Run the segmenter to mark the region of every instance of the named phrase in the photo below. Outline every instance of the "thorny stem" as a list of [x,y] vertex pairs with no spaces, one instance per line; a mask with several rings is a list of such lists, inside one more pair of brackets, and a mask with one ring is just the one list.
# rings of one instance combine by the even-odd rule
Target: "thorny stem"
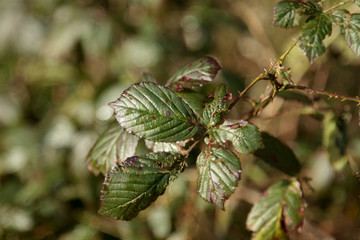
[[269,74],[261,74],[253,80],[243,91],[239,93],[239,94],[230,105],[228,109],[231,110],[236,104],[240,99],[241,97],[245,95],[248,90],[255,85],[258,81],[263,80],[268,80],[270,79],[268,75]]
[[286,86],[286,89],[295,89],[304,90],[313,93],[315,93],[327,96],[330,98],[338,98],[342,100],[340,101],[346,101],[344,100],[350,101],[357,102],[358,107],[360,104],[360,98],[358,97],[352,97],[334,93],[322,90],[313,89],[306,86],[298,85],[294,84],[290,84]]
[[334,10],[335,9],[341,6],[351,2],[351,0],[347,0],[349,1],[345,1],[338,4],[330,8],[325,10],[324,13],[327,13]]

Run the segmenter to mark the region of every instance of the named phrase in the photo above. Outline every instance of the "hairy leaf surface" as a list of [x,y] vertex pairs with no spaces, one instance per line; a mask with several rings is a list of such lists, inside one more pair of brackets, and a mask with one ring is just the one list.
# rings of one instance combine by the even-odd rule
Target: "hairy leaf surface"
[[215,128],[209,130],[209,134],[211,138],[224,145],[227,141],[231,141],[237,151],[242,154],[248,154],[252,153],[256,150],[264,147],[262,141],[261,135],[258,129],[255,125],[251,124],[244,120],[226,120],[223,124]]
[[292,1],[281,1],[275,6],[274,11],[274,26],[278,26],[286,28],[290,28],[295,27],[299,25],[300,17],[301,17],[300,13],[301,5],[300,3]]
[[289,227],[296,230],[302,226],[304,209],[305,205],[303,198],[301,189],[298,181],[293,181],[283,180],[270,187],[263,198],[253,206],[247,218],[246,224],[248,229],[255,232],[253,239],[256,240],[290,239],[287,235],[287,228]]
[[331,18],[326,14],[318,14],[309,20],[306,25],[299,39],[299,45],[301,49],[310,61],[311,63],[316,58],[321,55],[325,52],[325,46],[323,45],[323,41],[327,35],[331,35],[332,29],[332,25]]
[[174,90],[179,91],[183,90],[183,88],[190,88],[199,87],[212,81],[216,76],[221,67],[220,65],[214,58],[207,56],[188,64],[176,72],[174,74],[168,81],[166,85],[167,86]]
[[123,128],[122,129],[116,121],[111,126],[105,130],[98,139],[90,151],[87,157],[87,161],[89,164],[89,169],[96,174],[100,172],[105,175],[114,165],[121,162],[127,158],[134,155],[137,145],[139,138],[126,132]]
[[128,158],[122,163],[112,169],[107,175],[104,182],[101,199],[101,206],[99,213],[116,219],[129,220],[135,217],[142,210],[146,208],[160,196],[164,193],[171,178],[177,174],[181,169],[182,155],[175,153],[158,152],[140,156],[135,156]]
[[172,141],[178,141],[185,140],[193,136],[199,129],[199,124],[193,111],[181,98],[168,88],[154,83],[146,82],[135,84],[123,92],[119,99],[109,104],[115,111],[116,118],[122,127],[140,137],[143,137],[148,140],[161,142]]
[[224,210],[224,203],[234,191],[241,177],[241,167],[240,162],[236,155],[229,150],[210,146],[205,148],[200,154],[197,159],[197,167],[199,175],[197,182],[199,195],[208,202],[214,204]]
[[276,168],[289,175],[294,176],[300,172],[301,166],[299,161],[291,149],[286,145],[276,138],[267,133],[263,132],[261,134],[265,148],[256,150],[253,154],[258,157],[264,161],[271,166]]

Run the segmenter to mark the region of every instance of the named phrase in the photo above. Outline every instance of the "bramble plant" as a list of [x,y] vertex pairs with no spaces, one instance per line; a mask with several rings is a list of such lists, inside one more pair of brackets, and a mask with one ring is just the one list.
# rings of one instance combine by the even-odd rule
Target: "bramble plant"
[[[290,68],[284,67],[284,61],[294,46],[298,45],[311,63],[325,52],[324,39],[332,34],[332,26],[339,26],[350,48],[356,55],[360,57],[360,15],[340,8],[349,3],[356,3],[360,8],[360,1],[343,1],[335,6],[325,6],[327,1],[281,1],[274,8],[274,25],[285,28],[301,27],[301,33],[292,46],[277,60],[272,62],[267,70],[254,79],[248,86],[234,98],[225,85],[217,85],[208,96],[201,95],[196,89],[208,84],[214,79],[221,68],[220,64],[212,57],[204,57],[185,66],[179,70],[163,85],[159,84],[151,74],[145,74],[139,83],[131,85],[119,98],[109,104],[114,109],[116,120],[98,139],[88,156],[89,167],[97,174],[100,172],[106,175],[102,190],[100,214],[122,220],[131,220],[142,210],[146,208],[165,192],[166,188],[187,166],[186,160],[192,150],[199,145],[203,147],[195,162],[198,173],[197,186],[199,195],[206,201],[224,210],[224,203],[233,193],[241,177],[241,168],[239,156],[246,154],[253,154],[270,165],[289,175],[291,177],[276,183],[267,190],[267,195],[254,205],[248,216],[247,228],[254,232],[253,239],[288,239],[288,229],[298,229],[302,226],[305,204],[300,181],[297,176],[301,169],[300,163],[290,148],[276,138],[265,132],[259,131],[258,127],[248,121],[258,115],[277,96],[306,99],[305,95],[290,90],[302,90],[340,99],[353,101],[360,104],[360,98],[345,96],[296,84],[292,81]],[[272,90],[259,100],[245,97],[247,91],[260,81],[267,81]],[[227,115],[240,99],[249,102],[252,108],[242,119],[227,119]],[[146,146],[153,151],[145,155],[133,156],[140,138],[145,139]]]

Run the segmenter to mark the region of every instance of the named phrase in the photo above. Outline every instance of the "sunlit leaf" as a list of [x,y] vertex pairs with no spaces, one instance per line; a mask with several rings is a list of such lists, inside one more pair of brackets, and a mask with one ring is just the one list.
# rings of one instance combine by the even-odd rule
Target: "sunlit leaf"
[[135,84],[123,92],[119,99],[109,104],[115,111],[116,118],[122,127],[140,137],[143,137],[148,140],[161,142],[172,141],[178,141],[185,140],[193,136],[199,129],[199,124],[192,110],[181,98],[168,88],[154,83],[146,82]]
[[139,138],[126,132],[116,121],[111,126],[103,132],[94,145],[90,151],[87,157],[87,161],[89,164],[89,169],[96,174],[100,172],[105,175],[113,166],[129,157],[134,155],[137,145]]
[[274,11],[274,26],[278,26],[286,28],[291,28],[299,25],[300,17],[301,17],[299,9],[300,9],[302,4],[297,2],[291,1],[281,1],[275,6]]
[[202,118],[203,124],[209,126],[207,127],[212,127],[217,125],[223,118],[224,115],[228,112],[229,100],[231,99],[231,95],[228,91],[226,86],[224,85],[220,85],[216,87],[211,95],[212,98],[213,96],[213,101],[209,103],[205,104],[205,108],[204,109]]
[[254,152],[254,155],[258,157],[265,162],[271,166],[276,168],[289,175],[294,176],[301,170],[301,166],[299,161],[291,149],[286,145],[276,138],[262,131],[261,136],[265,147],[263,149],[259,149]]
[[318,14],[312,18],[307,22],[303,31],[299,39],[299,45],[301,49],[310,61],[311,63],[316,58],[321,55],[325,52],[325,47],[323,44],[323,40],[327,37],[325,36],[331,35],[332,29],[332,25],[331,18],[326,14]]
[[174,142],[154,142],[146,140],[145,141],[146,147],[150,149],[155,152],[179,152],[179,148],[178,150],[177,143],[179,146],[183,146],[184,144],[184,142],[172,143]]
[[123,162],[109,171],[104,181],[101,199],[101,206],[99,213],[116,219],[129,220],[135,217],[142,210],[146,208],[160,196],[164,193],[169,182],[182,168],[182,155],[175,153],[157,152],[159,153],[151,153],[141,156],[135,156],[128,158]]
[[205,147],[203,151],[200,154],[197,159],[197,167],[199,175],[197,182],[198,188],[198,192],[201,197],[210,203],[214,204],[224,210],[224,203],[230,196],[234,191],[241,177],[241,167],[240,162],[236,155],[229,150],[221,148],[213,147]]
[[282,240],[289,239],[287,233],[288,229],[293,229],[297,230],[302,226],[303,220],[303,215],[305,204],[303,199],[301,187],[298,181],[292,181],[284,180],[275,184],[268,189],[262,199],[253,206],[247,218],[246,224],[248,229],[254,232],[252,240],[272,240],[277,239]]
[[199,87],[212,81],[216,76],[218,72],[221,68],[220,64],[213,58],[207,56],[188,64],[176,72],[168,81],[166,85],[167,86],[174,90],[179,91],[183,90],[183,88],[190,88]]
[[233,145],[238,152],[243,154],[247,154],[252,153],[256,150],[264,147],[262,141],[260,133],[255,125],[251,124],[244,120],[226,120],[223,124],[215,128],[209,129],[209,134],[211,138],[222,144],[224,144],[228,141],[232,142]]
[[345,37],[348,44],[351,50],[358,56],[360,56],[360,14],[352,14],[351,17],[349,24],[346,26],[345,31]]

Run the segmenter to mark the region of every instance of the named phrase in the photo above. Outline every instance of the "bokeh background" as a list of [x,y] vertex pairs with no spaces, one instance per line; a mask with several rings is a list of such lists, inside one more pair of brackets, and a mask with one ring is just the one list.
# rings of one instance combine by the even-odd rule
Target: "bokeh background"
[[[112,111],[106,104],[116,99],[129,85],[138,81],[143,72],[150,72],[162,82],[183,65],[206,55],[214,56],[224,68],[216,81],[228,83],[234,95],[266,68],[289,47],[298,35],[297,29],[287,30],[272,27],[272,15],[276,0],[77,0],[0,0],[0,239],[137,239],[167,239],[171,240],[192,239],[250,239],[251,235],[245,226],[246,217],[253,203],[257,201],[265,189],[278,180],[287,177],[253,157],[241,157],[243,173],[238,189],[228,201],[224,212],[206,203],[196,195],[196,168],[190,167],[174,182],[165,195],[131,222],[117,221],[99,216],[97,212],[103,176],[96,176],[87,170],[86,156],[95,140],[112,120]],[[252,120],[261,130],[270,132],[292,147],[304,166],[300,176],[311,178],[303,187],[308,205],[303,233],[294,235],[294,239],[360,239],[360,190],[358,168],[360,160],[359,109],[354,103],[324,98],[314,94],[309,94],[310,104],[276,98],[259,117]],[[334,28],[332,37],[326,40],[327,52],[311,65],[296,46],[285,63],[292,69],[294,82],[351,96],[360,95],[360,61],[348,48],[338,29]],[[239,103],[231,112],[231,117],[240,118],[248,109],[247,103]],[[264,82],[252,90],[249,95],[256,98],[268,90]],[[352,12],[360,12],[359,8],[349,5]]]

